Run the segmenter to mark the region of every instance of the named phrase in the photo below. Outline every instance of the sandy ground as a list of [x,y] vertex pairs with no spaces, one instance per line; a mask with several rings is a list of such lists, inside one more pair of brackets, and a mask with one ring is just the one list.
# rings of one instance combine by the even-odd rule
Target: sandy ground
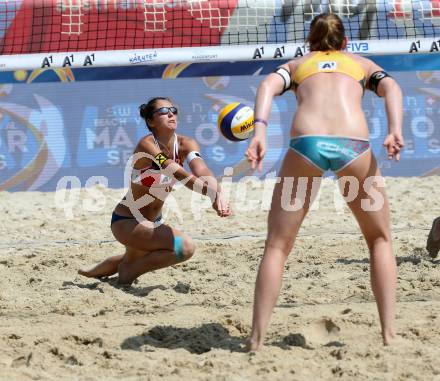
[[[334,202],[335,185],[329,178],[324,182],[320,199],[305,221],[294,249],[288,260],[281,295],[273,316],[265,349],[257,354],[244,353],[243,346],[250,329],[254,281],[264,245],[267,212],[260,202],[245,212],[239,198],[244,196],[244,189],[234,183],[233,198],[237,214],[228,219],[220,219],[196,200],[198,216],[191,213],[191,192],[181,188],[171,194],[181,206],[179,215],[170,213],[166,219],[169,224],[181,227],[197,241],[197,251],[193,259],[183,264],[144,275],[131,287],[118,287],[115,277],[102,281],[79,277],[75,271],[123,250],[114,240],[109,227],[110,214],[122,191],[97,188],[77,194],[31,193],[0,193],[0,210],[3,217],[0,223],[0,380],[157,380],[314,380],[440,380],[440,259],[431,259],[424,248],[432,219],[440,214],[440,176],[425,178],[386,179],[391,206],[394,244],[398,265],[398,343],[392,347],[382,347],[376,309],[370,288],[368,251],[351,213]],[[249,185],[247,200],[270,199],[270,186],[264,191],[261,183],[255,183],[253,190]],[[67,215],[60,205],[66,206]]]

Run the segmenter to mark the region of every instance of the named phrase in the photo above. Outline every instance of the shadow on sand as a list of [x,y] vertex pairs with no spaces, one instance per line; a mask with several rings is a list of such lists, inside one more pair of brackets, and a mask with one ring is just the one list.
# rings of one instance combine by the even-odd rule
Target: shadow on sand
[[76,287],[86,289],[99,291],[101,293],[105,293],[100,286],[104,283],[109,284],[109,285],[126,293],[139,297],[144,297],[149,295],[153,291],[158,289],[163,290],[167,289],[164,285],[159,285],[143,287],[138,287],[134,284],[135,285],[122,285],[118,283],[118,277],[105,277],[107,278],[102,278],[92,283],[86,284],[68,281],[64,281],[61,289],[67,289],[72,287]]
[[[438,261],[432,261],[431,258],[425,257],[427,258],[422,258],[422,257],[416,254],[409,254],[411,255],[403,256],[398,256],[396,257],[396,261],[398,266],[405,263],[410,263],[414,265],[419,265],[423,259],[430,260],[434,264],[438,264],[435,262],[440,262]],[[337,259],[335,263],[339,263],[347,265],[354,264],[369,264],[370,262],[368,258],[364,258],[362,259]]]
[[121,344],[121,349],[138,351],[149,350],[143,346],[152,346],[158,348],[176,349],[181,348],[185,349],[191,353],[198,354],[202,354],[208,352],[212,349],[221,349],[228,350],[232,352],[244,352],[245,338],[231,336],[228,331],[220,323],[207,323],[198,327],[190,328],[181,328],[170,326],[155,326],[143,334],[127,338]]

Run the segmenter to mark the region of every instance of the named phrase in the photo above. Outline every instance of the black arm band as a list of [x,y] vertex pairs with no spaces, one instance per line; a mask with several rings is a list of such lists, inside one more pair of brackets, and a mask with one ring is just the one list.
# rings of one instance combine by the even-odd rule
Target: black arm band
[[288,70],[283,67],[278,67],[274,72],[282,77],[284,81],[284,84],[283,93],[291,88],[292,83],[290,73]]
[[169,159],[164,153],[160,152],[154,158],[157,163],[159,165],[160,169],[165,162],[165,161]]
[[384,71],[375,71],[370,77],[367,86],[368,89],[374,91],[377,95],[377,89],[380,81],[385,78],[387,77],[391,77]]

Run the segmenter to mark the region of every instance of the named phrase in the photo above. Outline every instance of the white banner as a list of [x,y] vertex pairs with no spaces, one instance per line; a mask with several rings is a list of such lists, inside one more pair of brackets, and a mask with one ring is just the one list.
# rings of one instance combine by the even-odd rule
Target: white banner
[[[307,53],[308,47],[303,44],[266,44],[264,45],[248,45],[194,48],[178,48],[131,50],[97,51],[37,54],[7,55],[0,56],[0,71],[6,71],[69,67],[75,68],[125,66],[170,64],[170,63],[247,61],[258,60],[272,60],[276,59],[287,60],[302,56]],[[361,40],[348,42],[347,52],[363,54],[400,54],[427,53],[440,54],[440,38],[425,38],[410,40],[399,39],[391,40]]]

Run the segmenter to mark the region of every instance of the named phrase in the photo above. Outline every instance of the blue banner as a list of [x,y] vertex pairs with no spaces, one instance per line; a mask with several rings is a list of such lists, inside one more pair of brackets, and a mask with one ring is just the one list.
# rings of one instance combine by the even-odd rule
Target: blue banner
[[[64,69],[25,71],[1,74],[13,80],[0,85],[0,189],[13,191],[24,190],[53,191],[61,177],[68,175],[77,176],[83,186],[90,176],[103,176],[107,178],[109,187],[123,187],[123,168],[138,140],[148,132],[138,113],[138,106],[152,96],[170,96],[180,110],[178,133],[193,137],[199,142],[203,156],[216,175],[222,175],[225,167],[232,167],[242,160],[248,142],[229,142],[222,137],[217,128],[217,114],[225,104],[238,101],[253,107],[256,89],[264,74],[271,72],[280,62],[259,62],[255,63],[230,63],[222,65],[181,64],[153,67],[111,69],[119,80],[108,80],[109,69],[103,69],[81,70]],[[363,104],[369,125],[372,146],[384,174],[392,176],[417,176],[440,171],[440,72],[439,62],[420,64],[422,71],[409,70],[410,65],[400,58],[392,57],[385,59],[378,57],[376,61],[389,70],[402,87],[404,95],[404,134],[406,146],[400,163],[392,163],[387,160],[382,144],[387,131],[386,115],[383,100],[370,92],[366,93]],[[291,121],[296,108],[294,94],[287,94],[274,100],[269,127],[269,148],[262,177],[278,169],[288,145]]]

